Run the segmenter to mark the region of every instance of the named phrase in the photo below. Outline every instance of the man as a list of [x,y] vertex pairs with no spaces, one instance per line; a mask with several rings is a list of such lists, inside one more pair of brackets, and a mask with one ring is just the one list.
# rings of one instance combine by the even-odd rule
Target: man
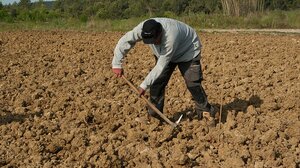
[[[208,102],[207,97],[203,88],[201,85],[202,77],[202,73],[200,61],[201,53],[201,44],[198,36],[194,29],[184,23],[173,19],[165,18],[154,18],[142,22],[133,29],[125,34],[118,42],[115,48],[112,63],[112,69],[118,78],[123,75],[122,62],[123,58],[128,52],[137,42],[142,40],[144,43],[149,45],[153,52],[156,58],[156,65],[149,73],[145,79],[140,85],[138,89],[140,95],[144,95],[146,90],[150,88],[150,101],[162,112],[163,110],[165,89],[172,74],[177,65],[185,81],[188,89],[192,95],[195,102],[195,108],[199,119],[205,117],[209,120],[209,125],[214,125],[215,118],[215,113],[212,106]],[[149,114],[154,117],[161,120],[161,119],[153,110],[148,109]]]

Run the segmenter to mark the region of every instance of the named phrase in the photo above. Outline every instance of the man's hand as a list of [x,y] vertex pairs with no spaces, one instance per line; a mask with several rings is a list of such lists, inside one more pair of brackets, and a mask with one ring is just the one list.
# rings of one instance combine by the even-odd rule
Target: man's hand
[[123,69],[121,68],[112,68],[113,73],[116,74],[117,77],[122,77],[123,73]]
[[145,95],[145,90],[142,88],[140,87],[138,88],[139,94],[140,97]]

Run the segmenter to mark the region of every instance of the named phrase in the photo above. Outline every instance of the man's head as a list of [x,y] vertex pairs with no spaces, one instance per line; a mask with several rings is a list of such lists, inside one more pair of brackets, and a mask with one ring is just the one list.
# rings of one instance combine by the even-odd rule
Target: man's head
[[146,44],[155,44],[159,42],[157,41],[161,41],[160,40],[162,29],[162,25],[158,22],[153,19],[148,19],[150,20],[145,21],[143,25],[142,32],[141,37],[142,35],[143,41]]

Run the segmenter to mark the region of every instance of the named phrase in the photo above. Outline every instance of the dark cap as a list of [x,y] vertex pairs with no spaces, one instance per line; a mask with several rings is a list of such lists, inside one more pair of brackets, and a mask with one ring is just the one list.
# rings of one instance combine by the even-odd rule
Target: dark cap
[[162,31],[162,25],[158,22],[153,19],[148,19],[150,20],[145,21],[143,25],[142,32],[141,37],[142,35],[143,41],[146,44],[153,44],[158,36],[159,36]]

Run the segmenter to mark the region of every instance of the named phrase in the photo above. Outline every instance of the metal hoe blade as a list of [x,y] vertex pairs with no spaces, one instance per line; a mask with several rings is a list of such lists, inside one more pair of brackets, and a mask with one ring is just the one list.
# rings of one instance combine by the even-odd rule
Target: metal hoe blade
[[181,120],[183,116],[183,113],[175,123],[177,126]]

